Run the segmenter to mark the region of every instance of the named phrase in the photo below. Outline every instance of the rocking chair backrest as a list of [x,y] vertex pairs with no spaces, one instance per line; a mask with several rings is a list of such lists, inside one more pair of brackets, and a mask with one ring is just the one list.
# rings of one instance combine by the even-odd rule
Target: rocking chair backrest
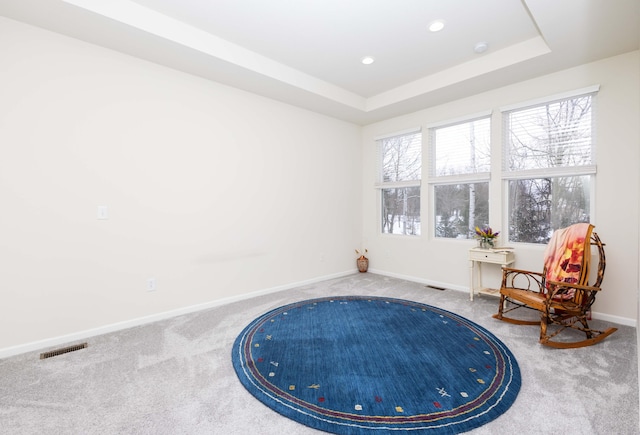
[[[590,276],[591,245],[593,225],[586,223],[579,223],[566,228],[555,231],[545,251],[544,262],[545,289],[548,289],[547,281],[565,282],[582,285],[588,285]],[[555,298],[563,300],[571,300],[575,296],[580,298],[581,291],[577,293],[572,289],[568,289],[563,293],[559,293]],[[603,280],[599,269],[598,280]],[[583,301],[573,300],[578,304]]]
[[605,254],[604,245],[596,232],[592,232],[591,237],[591,244],[596,246],[598,250],[598,257],[599,255],[597,274],[594,282],[592,286],[600,288],[604,277],[604,273],[606,264],[606,259]]

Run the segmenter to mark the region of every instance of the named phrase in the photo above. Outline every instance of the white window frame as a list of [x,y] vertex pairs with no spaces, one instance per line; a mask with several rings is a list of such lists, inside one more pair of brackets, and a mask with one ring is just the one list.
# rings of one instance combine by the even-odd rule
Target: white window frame
[[[589,213],[590,221],[595,224],[595,197],[597,168],[596,159],[596,129],[597,105],[596,101],[600,85],[591,86],[507,106],[501,107],[500,111],[502,120],[502,148],[501,178],[503,185],[503,221],[505,225],[504,233],[506,240],[510,239],[509,229],[511,225],[509,212],[510,208],[509,199],[509,182],[515,180],[539,179],[578,176],[590,176]],[[592,116],[591,156],[592,160],[590,165],[559,167],[540,169],[513,171],[509,171],[506,163],[509,158],[509,143],[508,136],[510,132],[506,127],[508,113],[519,110],[592,94]]]
[[[430,200],[429,206],[432,211],[429,215],[429,236],[439,240],[457,240],[452,238],[436,237],[436,208],[435,187],[439,185],[467,184],[484,183],[490,183],[491,177],[491,167],[485,172],[439,176],[436,175],[436,163],[434,137],[436,129],[466,123],[477,120],[488,118],[490,123],[490,137],[493,138],[493,127],[492,110],[488,110],[461,117],[449,119],[434,123],[427,124],[427,141],[429,161],[428,174],[427,180]],[[489,194],[492,192],[489,187]]]
[[[379,234],[386,236],[405,237],[409,237],[413,238],[422,237],[424,233],[422,229],[419,235],[415,235],[387,233],[382,232],[383,224],[382,220],[383,204],[383,191],[389,189],[395,189],[411,187],[420,187],[420,197],[423,196],[422,187],[422,174],[424,166],[424,154],[423,150],[424,136],[422,133],[422,127],[414,127],[399,131],[374,137],[373,139],[376,144],[376,181],[373,187],[378,191],[377,202],[378,217],[377,222]],[[421,167],[420,176],[417,180],[395,181],[387,182],[383,181],[382,166],[382,152],[381,145],[383,140],[395,137],[407,135],[421,133]],[[422,198],[421,199],[420,221],[423,222]]]

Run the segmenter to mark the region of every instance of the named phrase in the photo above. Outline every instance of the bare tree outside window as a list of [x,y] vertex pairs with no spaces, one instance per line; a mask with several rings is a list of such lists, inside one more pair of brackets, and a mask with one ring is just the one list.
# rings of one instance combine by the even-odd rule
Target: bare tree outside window
[[434,217],[434,236],[444,238],[471,238],[474,234],[476,225],[483,226],[488,225],[488,191],[488,180],[491,167],[490,138],[490,117],[486,117],[430,129],[431,147],[433,158],[430,181],[433,185],[435,202]]
[[380,157],[382,204],[382,232],[388,234],[421,235],[420,202],[420,184],[422,167],[421,132],[413,133],[389,137],[379,141]]
[[435,237],[452,238],[472,238],[475,231],[475,225],[482,227],[489,226],[488,207],[488,202],[489,187],[488,183],[471,183],[467,184],[438,185],[434,186],[435,202]]
[[383,204],[382,229],[383,233],[393,234],[416,235],[420,235],[421,231],[420,212],[420,187],[410,187],[409,188],[383,189]]
[[592,159],[592,141],[593,131],[592,112],[593,94],[589,94],[506,113],[508,148],[506,164],[510,179],[508,184],[509,218],[509,241],[547,244],[554,229],[565,227],[574,223],[590,221],[590,190],[595,170]]
[[421,176],[422,161],[421,144],[419,140],[422,135],[407,135],[391,137],[382,141],[382,164],[383,182],[398,182],[416,180],[420,180]]

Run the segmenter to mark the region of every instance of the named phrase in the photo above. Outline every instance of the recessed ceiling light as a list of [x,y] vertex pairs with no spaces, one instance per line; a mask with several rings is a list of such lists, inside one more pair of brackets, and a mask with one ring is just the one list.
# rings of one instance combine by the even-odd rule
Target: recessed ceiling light
[[479,54],[485,52],[488,48],[488,44],[485,42],[478,42],[474,47],[474,51]]
[[374,63],[375,59],[374,58],[370,56],[366,56],[361,59],[361,62],[366,65],[370,65],[370,64]]
[[432,32],[437,32],[443,29],[445,25],[445,24],[443,20],[436,20],[429,25],[429,30]]

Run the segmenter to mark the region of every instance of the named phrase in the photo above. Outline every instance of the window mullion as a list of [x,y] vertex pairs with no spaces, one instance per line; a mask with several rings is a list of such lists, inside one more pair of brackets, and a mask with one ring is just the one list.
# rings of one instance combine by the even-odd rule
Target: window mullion
[[521,171],[515,171],[511,172],[507,171],[502,173],[502,179],[509,180],[535,178],[548,178],[564,176],[592,175],[597,173],[597,169],[596,165],[588,165],[586,166],[564,167],[560,167],[541,169]]

